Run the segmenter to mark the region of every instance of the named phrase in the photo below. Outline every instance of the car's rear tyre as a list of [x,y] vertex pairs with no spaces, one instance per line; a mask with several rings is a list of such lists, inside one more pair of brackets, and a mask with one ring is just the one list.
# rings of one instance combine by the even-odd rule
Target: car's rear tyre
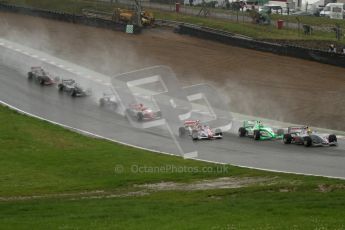
[[192,140],[196,141],[197,139],[198,141],[198,131],[197,130],[193,130],[191,136],[192,136]]
[[70,94],[72,97],[76,97],[77,93],[76,90],[72,89],[74,90],[71,90]]
[[114,110],[117,109],[118,105],[118,103],[117,102],[113,102],[112,105]]
[[40,85],[44,85],[45,81],[43,79],[39,79],[39,83]]
[[277,135],[280,136],[284,135],[284,129],[278,129],[277,131]]
[[143,121],[144,117],[144,116],[142,112],[138,112],[137,115],[137,119],[139,122]]
[[303,143],[305,147],[309,147],[312,146],[312,140],[310,136],[306,136],[305,138],[304,136]]
[[244,137],[246,134],[246,129],[244,127],[240,127],[238,131],[239,138],[240,137]]
[[260,140],[261,135],[260,130],[254,130],[254,140]]
[[186,133],[186,129],[184,127],[180,127],[179,130],[179,137],[184,137]]
[[283,139],[284,144],[291,144],[292,140],[292,138],[291,134],[284,134]]
[[28,72],[28,80],[32,80],[33,78],[33,74],[30,72]]
[[104,107],[105,103],[104,97],[103,99],[102,97],[99,101],[100,107]]
[[330,134],[328,138],[329,143],[336,143],[337,142],[337,138],[336,135],[332,134]]

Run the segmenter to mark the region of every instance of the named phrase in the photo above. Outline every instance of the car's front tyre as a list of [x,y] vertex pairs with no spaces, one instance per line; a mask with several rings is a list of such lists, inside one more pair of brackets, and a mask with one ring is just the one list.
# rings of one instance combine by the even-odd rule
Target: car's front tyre
[[303,143],[305,147],[311,147],[312,145],[312,140],[310,136],[305,136],[307,137],[304,137]]
[[58,85],[58,90],[59,92],[63,92],[64,88],[65,87],[61,84]]
[[180,127],[179,130],[179,137],[184,137],[186,133],[186,131],[185,127]]
[[138,112],[137,115],[137,120],[140,122],[144,120],[144,114],[142,112]]
[[292,138],[291,134],[284,134],[283,139],[284,144],[291,144],[292,140]]
[[197,130],[193,130],[192,133],[191,137],[192,135],[192,140],[196,141],[197,139],[198,141],[198,131]]
[[254,140],[260,140],[261,134],[260,130],[254,130]]
[[239,138],[240,137],[244,137],[246,134],[246,129],[244,127],[240,127],[238,131]]

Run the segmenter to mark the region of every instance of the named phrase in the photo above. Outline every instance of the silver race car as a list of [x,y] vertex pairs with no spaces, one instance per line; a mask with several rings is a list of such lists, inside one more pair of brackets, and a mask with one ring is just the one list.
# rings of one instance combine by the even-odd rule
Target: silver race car
[[99,100],[99,103],[100,107],[105,108],[111,109],[112,110],[116,110],[118,106],[118,101],[116,99],[115,95],[112,93],[103,93],[103,98],[102,96]]
[[212,130],[207,124],[203,124],[198,120],[188,120],[184,122],[184,126],[179,128],[179,135],[180,137],[184,137],[187,135],[192,137],[192,140],[200,140],[207,139],[205,140],[218,139],[222,139],[223,137],[222,131],[219,129]]
[[336,135],[332,134],[326,134],[320,133],[313,131],[307,126],[291,126],[293,127],[288,127],[288,132],[283,136],[283,140],[284,144],[292,144],[290,143],[303,145],[307,147],[314,146],[337,146],[338,144]]

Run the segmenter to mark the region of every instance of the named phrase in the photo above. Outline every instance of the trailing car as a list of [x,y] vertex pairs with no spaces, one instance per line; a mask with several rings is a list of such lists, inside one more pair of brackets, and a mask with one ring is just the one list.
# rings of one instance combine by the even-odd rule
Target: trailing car
[[56,83],[57,79],[53,79],[43,68],[39,67],[31,67],[31,69],[28,73],[28,80],[33,80],[41,85],[52,85]]
[[58,84],[58,88],[59,92],[66,92],[70,94],[73,97],[87,96],[91,95],[91,89],[84,89],[72,79],[64,79]]
[[201,140],[205,139],[209,140],[214,139],[222,139],[223,135],[221,129],[216,129],[214,130],[210,128],[207,124],[203,124],[198,120],[188,120],[184,122],[184,126],[179,128],[179,135],[181,138],[187,136],[191,136],[193,140]]
[[255,139],[253,140],[263,140],[276,139],[280,139],[283,137],[284,131],[283,129],[278,129],[276,133],[271,127],[265,126],[263,125],[261,121],[253,120],[247,120],[243,122],[243,126],[239,128],[238,133],[239,137],[251,137]]
[[324,134],[311,131],[308,127],[309,126],[291,126],[293,127],[288,127],[288,132],[284,135],[283,140],[284,144],[292,144],[290,143],[304,145],[305,147],[316,146],[337,146],[337,138],[335,134]]
[[126,113],[131,117],[135,119],[140,122],[143,121],[150,121],[162,118],[162,114],[161,111],[155,111],[154,109],[146,107],[142,104],[141,103],[137,104],[132,104],[126,109]]
[[116,99],[115,95],[111,93],[103,93],[103,98],[102,96],[99,100],[99,104],[102,108],[103,107],[115,110],[118,106],[118,101]]

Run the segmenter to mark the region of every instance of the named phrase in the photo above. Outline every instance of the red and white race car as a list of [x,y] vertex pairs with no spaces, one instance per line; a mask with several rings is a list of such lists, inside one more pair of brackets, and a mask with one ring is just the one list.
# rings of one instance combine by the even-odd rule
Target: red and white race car
[[209,139],[207,140],[216,139],[222,139],[223,135],[221,129],[216,129],[214,130],[210,128],[207,124],[203,124],[198,120],[187,120],[184,122],[184,126],[179,128],[179,135],[180,137],[184,137],[187,135],[191,136],[193,140],[198,140]]
[[126,110],[127,114],[138,121],[147,121],[154,120],[162,118],[162,114],[161,111],[156,111],[150,108],[146,107],[142,104],[141,103],[139,104],[131,104]]

